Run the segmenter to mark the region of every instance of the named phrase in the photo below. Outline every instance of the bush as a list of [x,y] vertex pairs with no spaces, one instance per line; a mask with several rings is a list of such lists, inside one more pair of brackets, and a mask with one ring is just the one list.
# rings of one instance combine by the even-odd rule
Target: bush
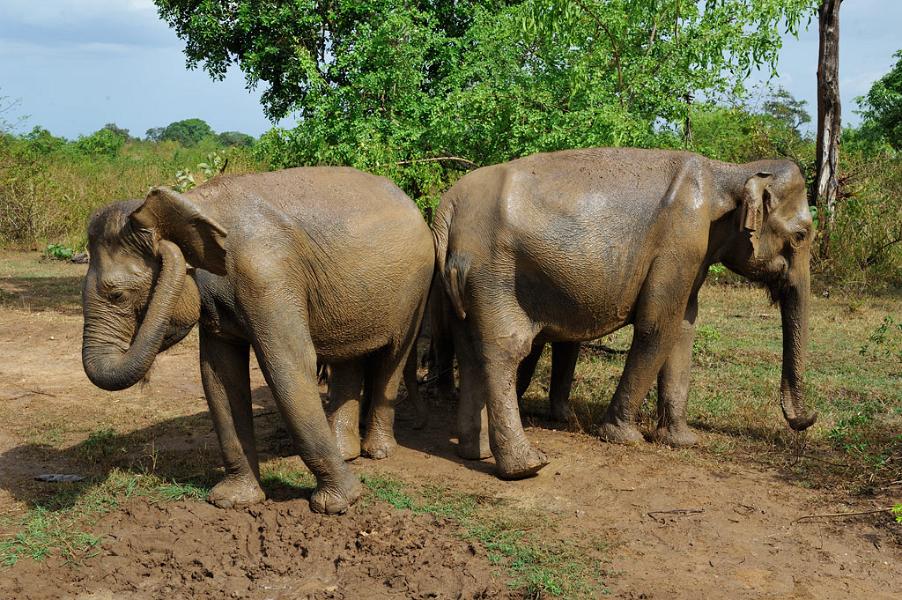
[[218,142],[224,146],[238,146],[248,148],[254,144],[254,138],[250,135],[241,132],[233,131],[221,132],[217,137]]
[[127,135],[111,129],[104,128],[88,136],[84,136],[78,139],[75,143],[77,150],[83,153],[91,155],[100,155],[115,156],[125,144],[127,140]]
[[216,168],[221,167],[228,159],[227,172],[234,173],[262,170],[261,165],[252,159],[248,151],[240,148],[231,148],[225,151],[213,140],[188,149],[173,141],[156,143],[137,141],[123,142],[116,154],[104,151],[88,152],[84,148],[101,148],[83,140],[70,144],[53,137],[43,129],[34,134],[18,138],[10,135],[0,136],[0,247],[43,249],[51,242],[57,246],[80,250],[86,245],[86,220],[94,210],[111,202],[144,196],[150,187],[157,185],[178,185],[176,174],[186,167],[204,163],[210,153],[219,149],[223,156]]

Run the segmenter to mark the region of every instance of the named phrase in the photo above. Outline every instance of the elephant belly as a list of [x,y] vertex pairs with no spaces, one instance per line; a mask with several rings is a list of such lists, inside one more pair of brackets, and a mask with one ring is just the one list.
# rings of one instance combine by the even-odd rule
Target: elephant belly
[[581,251],[551,243],[542,244],[546,247],[520,247],[515,286],[518,304],[525,310],[533,322],[542,326],[542,336],[555,341],[579,341],[597,338],[632,322],[635,306],[650,266],[650,254],[641,247],[627,244],[617,247],[584,244]]
[[401,343],[417,327],[419,314],[424,304],[432,272],[431,260],[427,264],[382,265],[343,279],[344,285],[331,286],[322,286],[312,289],[308,306],[311,336],[318,355],[328,362],[359,357],[390,345]]

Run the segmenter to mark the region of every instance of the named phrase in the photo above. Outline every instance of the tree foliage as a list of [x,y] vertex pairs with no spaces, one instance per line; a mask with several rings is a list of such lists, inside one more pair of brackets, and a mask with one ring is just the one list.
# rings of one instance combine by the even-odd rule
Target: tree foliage
[[[169,140],[178,142],[185,147],[193,147],[206,138],[215,135],[213,130],[204,120],[197,118],[192,118],[171,123],[160,132],[158,141],[164,141]],[[148,137],[153,132],[156,134],[155,130],[148,130]]]
[[894,54],[898,60],[889,72],[873,84],[867,95],[858,99],[863,109],[862,113],[865,119],[865,125],[876,134],[884,139],[896,150],[902,150],[902,49]]
[[224,146],[238,146],[248,148],[252,146],[255,140],[252,135],[236,131],[228,131],[219,133],[216,137],[217,141]]
[[395,0],[300,0],[278,3],[243,0],[155,0],[161,15],[186,43],[187,62],[220,79],[232,64],[240,66],[250,86],[265,85],[261,100],[269,117],[299,116],[300,124],[291,131],[275,130],[264,136],[258,148],[277,165],[336,163],[358,166],[394,177],[413,196],[434,196],[461,165],[493,163],[537,151],[593,145],[661,145],[661,137],[688,116],[692,99],[739,91],[752,68],[775,65],[782,31],[795,32],[812,15],[814,0],[507,0],[436,0],[415,2]]

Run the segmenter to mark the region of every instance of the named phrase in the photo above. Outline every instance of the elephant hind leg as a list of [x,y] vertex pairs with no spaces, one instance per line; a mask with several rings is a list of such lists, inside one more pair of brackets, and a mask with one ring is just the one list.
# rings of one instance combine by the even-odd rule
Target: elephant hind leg
[[[462,386],[464,376],[470,378],[481,372],[481,380],[468,390],[470,394],[478,393],[480,383],[484,386],[482,390],[488,410],[488,425],[490,446],[495,459],[498,475],[506,479],[519,479],[533,475],[548,463],[547,456],[532,445],[526,436],[521,423],[516,394],[517,371],[521,362],[530,353],[536,331],[527,316],[520,311],[519,307],[511,307],[503,311],[488,311],[474,310],[463,324],[470,342],[469,348],[459,356],[462,366]],[[472,434],[460,430],[460,439],[473,438]],[[485,313],[492,314],[493,318],[482,318]],[[504,318],[496,318],[500,313]]]
[[350,360],[345,362],[335,364],[330,366],[329,391],[329,420],[340,454],[345,461],[352,460],[361,455],[359,418],[360,414],[360,397],[364,374],[363,364],[361,360]]
[[400,383],[404,374],[408,354],[392,346],[378,353],[371,358],[373,362],[371,375],[368,379],[370,397],[366,430],[362,446],[363,454],[374,459],[388,458],[398,446],[394,436],[395,407]]

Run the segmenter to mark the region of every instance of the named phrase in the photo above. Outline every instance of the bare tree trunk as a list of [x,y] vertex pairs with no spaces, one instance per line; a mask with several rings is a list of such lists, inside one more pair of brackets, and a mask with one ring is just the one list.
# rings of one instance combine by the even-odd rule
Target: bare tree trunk
[[837,178],[838,144],[841,128],[841,108],[839,92],[839,15],[841,0],[822,0],[819,10],[819,56],[817,76],[818,88],[818,114],[816,160],[816,174],[812,192],[817,208],[818,221],[821,232],[820,245],[820,258],[829,258],[830,250],[830,237],[834,223],[835,207],[838,196],[839,186]]

